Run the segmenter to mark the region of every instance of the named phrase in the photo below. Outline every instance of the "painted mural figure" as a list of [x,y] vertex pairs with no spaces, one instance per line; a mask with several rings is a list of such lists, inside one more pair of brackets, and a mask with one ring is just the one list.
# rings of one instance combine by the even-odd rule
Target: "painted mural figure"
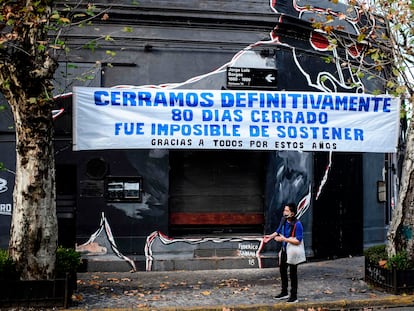
[[[288,243],[299,245],[303,238],[303,227],[301,222],[296,217],[297,211],[297,207],[295,203],[290,203],[284,206],[283,217],[277,229],[274,233],[265,236],[263,240],[266,243],[273,239],[282,244],[279,256],[279,266],[281,278],[281,293],[274,297],[275,299],[280,300],[287,299],[287,302],[293,303],[298,302],[297,294],[298,284],[297,265],[287,263],[287,258],[286,247]],[[289,272],[291,287],[290,296],[288,290],[288,269],[289,267]]]

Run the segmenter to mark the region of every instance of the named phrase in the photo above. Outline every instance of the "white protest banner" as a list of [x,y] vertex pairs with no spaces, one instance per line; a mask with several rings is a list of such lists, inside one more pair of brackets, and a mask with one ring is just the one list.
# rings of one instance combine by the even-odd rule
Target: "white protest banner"
[[243,90],[201,90],[75,87],[73,96],[74,112],[74,150],[113,149],[218,149],[263,150],[332,151],[357,152],[395,152],[398,140],[399,118],[399,99],[391,96],[347,93],[285,92]]

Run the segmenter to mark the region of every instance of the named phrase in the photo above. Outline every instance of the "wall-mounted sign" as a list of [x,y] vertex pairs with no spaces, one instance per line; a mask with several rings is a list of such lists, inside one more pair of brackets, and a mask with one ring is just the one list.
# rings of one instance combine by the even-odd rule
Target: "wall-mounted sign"
[[270,90],[273,89],[277,89],[277,70],[269,68],[253,68],[231,67],[227,67],[227,87],[231,89],[244,88],[266,89]]
[[79,185],[80,189],[80,197],[103,197],[104,195],[104,181],[100,180],[91,180],[87,179],[89,180],[81,180]]
[[109,176],[106,181],[106,197],[108,202],[142,202],[142,197],[141,195],[142,191],[142,177],[127,177]]

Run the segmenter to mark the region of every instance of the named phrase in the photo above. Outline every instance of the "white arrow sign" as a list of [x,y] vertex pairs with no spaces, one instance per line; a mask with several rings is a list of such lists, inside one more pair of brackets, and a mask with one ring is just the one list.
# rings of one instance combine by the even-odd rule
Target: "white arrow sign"
[[265,80],[269,82],[270,83],[275,80],[275,78],[272,74],[268,74],[265,78]]

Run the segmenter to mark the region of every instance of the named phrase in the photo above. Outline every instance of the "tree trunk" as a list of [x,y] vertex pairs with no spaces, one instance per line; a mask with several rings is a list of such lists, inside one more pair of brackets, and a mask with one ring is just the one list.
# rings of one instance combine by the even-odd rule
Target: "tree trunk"
[[414,119],[411,118],[407,134],[407,141],[406,145],[405,158],[403,163],[402,174],[400,182],[400,189],[397,204],[392,213],[392,218],[387,236],[388,239],[387,250],[390,257],[401,251],[407,251],[410,260],[414,263],[414,241],[413,237],[414,221]]
[[1,37],[2,45],[0,52],[0,89],[8,101],[13,113],[16,137],[16,167],[15,186],[13,196],[13,208],[9,246],[9,252],[16,263],[22,279],[29,280],[49,279],[54,277],[57,242],[57,225],[55,195],[55,173],[53,143],[53,124],[52,117],[53,101],[51,97],[53,88],[52,81],[56,63],[49,54],[47,48],[50,17],[52,13],[50,5],[54,2],[49,0],[31,1],[19,0],[2,3],[2,25],[8,25],[2,29]]
[[46,102],[41,105],[33,103],[22,94],[15,94],[9,101],[15,118],[16,132],[16,177],[14,192],[14,207],[12,218],[9,247],[9,252],[16,262],[22,279],[48,279],[54,277],[55,256],[57,244],[57,223],[55,199],[53,135],[53,127],[51,111],[51,103]]

